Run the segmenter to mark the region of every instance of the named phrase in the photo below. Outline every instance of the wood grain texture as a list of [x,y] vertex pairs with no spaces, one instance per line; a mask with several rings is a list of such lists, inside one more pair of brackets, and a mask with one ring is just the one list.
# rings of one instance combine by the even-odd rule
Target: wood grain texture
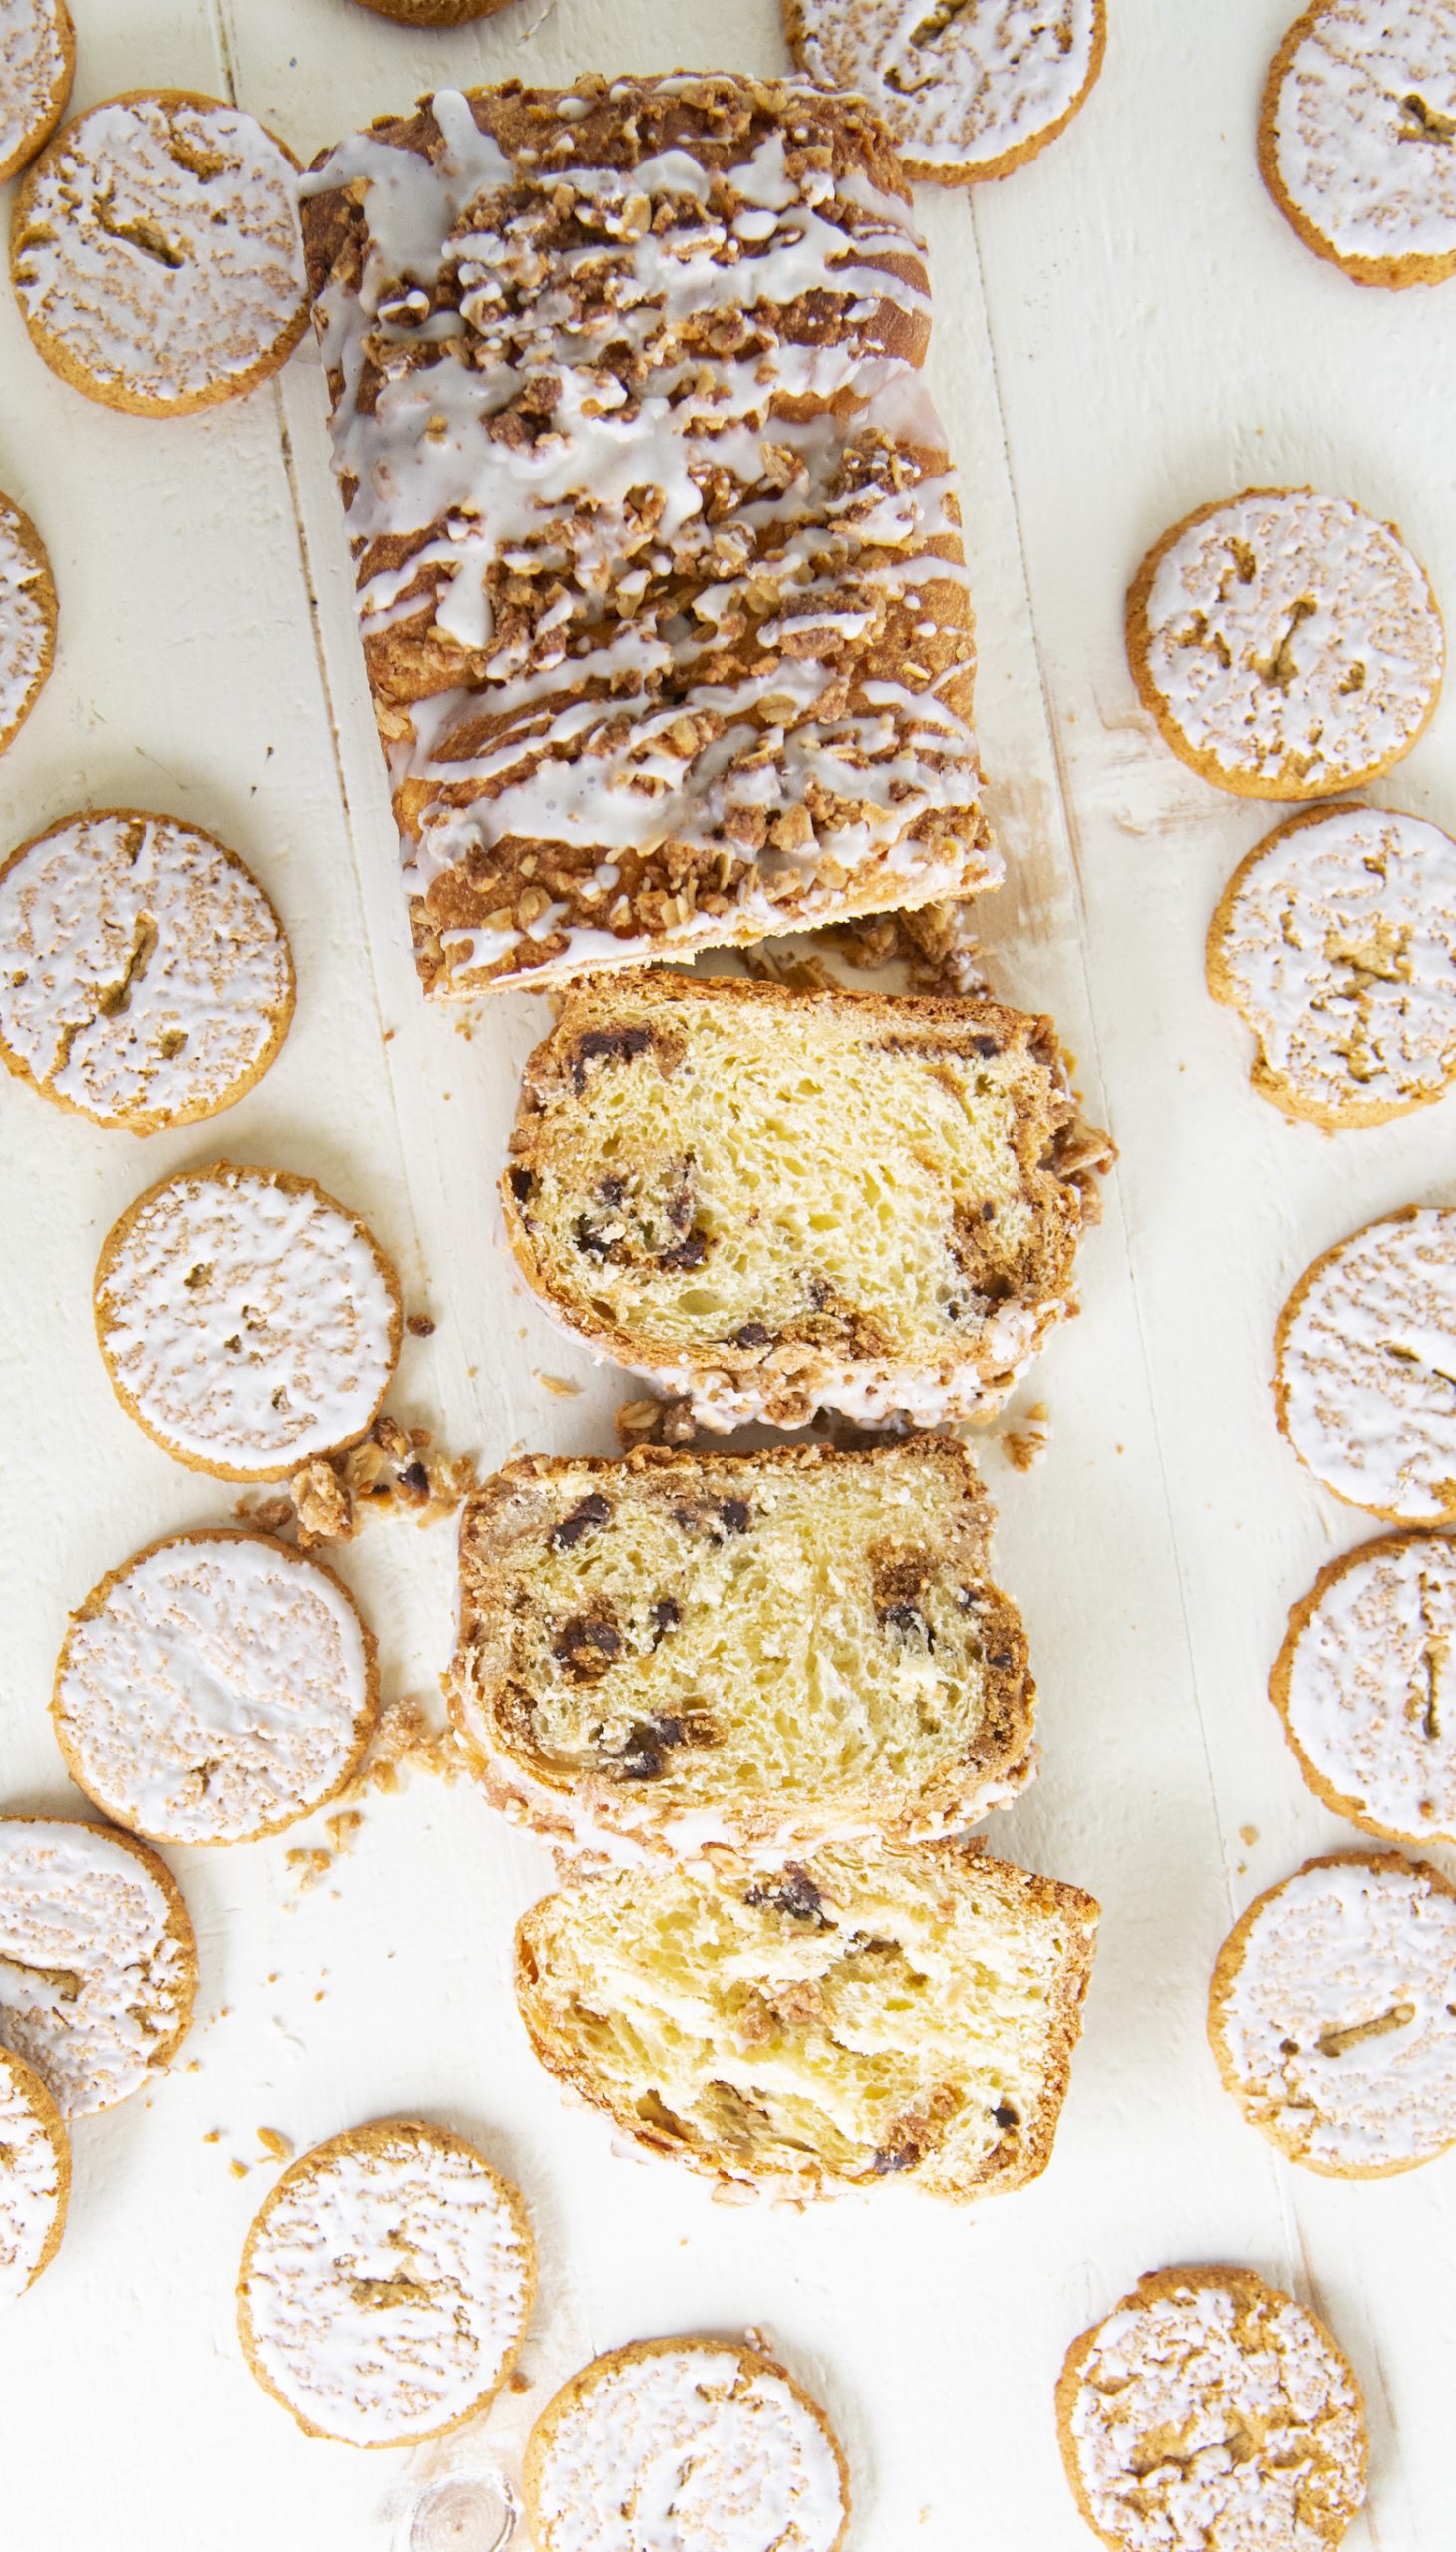
[[[1307,255],[1264,193],[1253,155],[1261,82],[1293,0],[1237,0],[1204,12],[1118,0],[1095,111],[1002,186],[920,191],[939,313],[929,372],[962,468],[981,658],[978,716],[1011,882],[984,915],[1001,993],[1055,1016],[1122,1161],[1079,1269],[1085,1306],[1021,1391],[1051,1414],[1048,1457],[1022,1478],[988,1445],[1001,1578],[1024,1610],[1040,1697],[1041,1778],[993,1828],[995,1850],[1092,1890],[1105,1905],[1098,1962],[1053,2165],[1038,2184],[965,2224],[898,2189],[807,2219],[712,2205],[705,2187],[617,2154],[597,2120],[567,2111],[525,2051],[507,1980],[513,1920],[550,1882],[545,1857],[467,1790],[422,1778],[368,1805],[354,1853],[304,1896],[285,1855],[310,1829],[226,1855],[174,1854],[201,1938],[202,1996],[185,2060],[151,2098],[82,2126],[67,2244],[0,2336],[9,2431],[5,2514],[16,2541],[182,2542],[205,2506],[210,2552],[241,2552],[279,2532],[328,2552],[393,2552],[426,2477],[517,2455],[534,2408],[595,2350],[663,2330],[765,2328],[846,2439],[862,2552],[963,2552],[969,2494],[986,2538],[1079,2552],[1088,2540],[1060,2473],[1050,2395],[1067,2341],[1161,2260],[1241,2260],[1327,2317],[1367,2389],[1372,2498],[1349,2552],[1445,2552],[1447,2382],[1456,2300],[1425,2272],[1450,2237],[1456,2165],[1356,2190],[1296,2178],[1223,2097],[1202,2031],[1210,1964],[1236,1912],[1305,1857],[1355,1837],[1304,1789],[1265,1692],[1289,1601],[1366,1527],[1319,1492],[1276,1435],[1269,1385],[1274,1314],[1303,1265],[1355,1224],[1411,1200],[1451,1202],[1452,1098],[1392,1126],[1330,1138],[1280,1118],[1248,1090],[1245,1033],[1203,990],[1203,934],[1226,876],[1268,824],[1178,765],[1137,705],[1120,644],[1126,581],[1160,527],[1242,484],[1311,480],[1398,521],[1447,603],[1456,595],[1456,507],[1448,452],[1456,342],[1441,294],[1371,295]],[[214,1150],[307,1172],[366,1216],[436,1334],[408,1343],[392,1404],[495,1467],[514,1450],[607,1451],[620,1386],[550,1332],[510,1273],[494,1195],[522,1063],[547,1021],[530,996],[503,995],[471,1039],[418,1001],[310,350],[250,399],[189,422],[133,421],[89,406],[44,371],[7,296],[0,308],[0,478],[49,541],[62,602],[57,671],[4,764],[7,846],[85,801],[146,803],[221,833],[275,897],[299,963],[298,1019],[276,1067],[218,1127],[134,1140],[63,1120],[18,1084],[1,1088],[0,1613],[8,1628],[0,1791],[12,1807],[72,1808],[45,1707],[68,1606],[142,1539],[229,1518],[230,1493],[178,1470],[116,1408],[90,1334],[90,1276],[104,1231],[145,1184]],[[543,2282],[524,2394],[471,2434],[389,2464],[305,2441],[246,2378],[230,2328],[238,2251],[265,2184],[259,2126],[308,2142],[392,2109],[427,2113],[466,2131],[521,2187],[540,2236]],[[328,0],[88,0],[76,106],[145,80],[233,94],[302,157],[443,81],[691,65],[785,71],[776,0],[557,0],[430,36]],[[452,1537],[378,1524],[341,1566],[380,1631],[383,1692],[427,1692],[451,1648]],[[1456,810],[1456,687],[1407,764],[1372,795],[1449,825]],[[52,2450],[84,2379],[89,2453]]]

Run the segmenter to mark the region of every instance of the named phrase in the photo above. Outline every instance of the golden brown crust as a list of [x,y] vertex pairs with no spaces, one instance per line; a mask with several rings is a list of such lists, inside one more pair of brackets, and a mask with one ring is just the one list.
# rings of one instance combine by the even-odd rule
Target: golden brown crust
[[[1423,1208],[1411,1205],[1377,1216],[1336,1242],[1312,1261],[1297,1281],[1278,1317],[1275,1330],[1273,1391],[1278,1428],[1298,1459],[1305,1460],[1289,1425],[1289,1391],[1284,1374],[1284,1358],[1289,1335],[1307,1297],[1327,1266],[1340,1257],[1368,1232],[1381,1227],[1413,1222]],[[1332,1482],[1321,1477],[1320,1484],[1342,1503],[1394,1525],[1409,1525],[1412,1518],[1396,1509],[1369,1505],[1346,1496]],[[1456,1481],[1452,1481],[1450,1500],[1439,1514],[1422,1520],[1434,1524],[1456,1522]]]
[[71,1612],[53,1678],[50,1711],[54,1733],[71,1778],[107,1819],[131,1830],[134,1818],[122,1804],[102,1797],[71,1739],[60,1697],[75,1630],[103,1610],[114,1588],[157,1552],[179,1546],[243,1541],[262,1543],[282,1561],[318,1571],[328,1580],[357,1623],[366,1660],[366,1699],[349,1758],[331,1787],[290,1814],[233,1837],[186,1837],[187,1848],[227,1848],[234,1842],[252,1842],[279,1831],[330,1803],[348,1785],[358,1768],[377,1724],[379,1712],[378,1641],[342,1578],[314,1553],[305,1554],[268,1534],[239,1528],[197,1527],[177,1535],[158,1536],[106,1574]]
[[[1303,772],[1266,778],[1255,772],[1233,770],[1212,752],[1194,744],[1176,718],[1150,671],[1148,607],[1153,585],[1164,557],[1190,530],[1250,499],[1314,495],[1310,485],[1274,487],[1250,487],[1200,505],[1174,523],[1150,549],[1137,571],[1126,597],[1123,633],[1128,663],[1140,701],[1173,753],[1210,784],[1233,795],[1281,802],[1303,798],[1338,798],[1384,775],[1408,754],[1430,723],[1440,698],[1441,681],[1438,673],[1418,725],[1382,761],[1335,773],[1321,782]],[[1427,606],[1438,625],[1443,625],[1433,588],[1421,563],[1411,558],[1424,583]],[[1400,540],[1397,525],[1380,526]]]
[[63,2113],[42,2076],[23,2059],[7,2049],[0,2049],[0,2063],[11,2074],[52,2150],[57,2176],[57,2189],[53,2219],[24,2291],[34,2284],[58,2253],[65,2230],[72,2179],[71,2144]]
[[1442,2146],[1386,2163],[1339,2167],[1314,2157],[1291,2136],[1282,2135],[1266,2111],[1252,2109],[1247,2084],[1237,2068],[1224,2025],[1225,2007],[1237,1984],[1251,1934],[1265,1908],[1307,1873],[1325,1868],[1354,1867],[1408,1877],[1418,1875],[1425,1884],[1456,1902],[1456,1887],[1430,1862],[1408,1858],[1404,1853],[1350,1849],[1311,1856],[1288,1877],[1262,1891],[1242,1913],[1219,1950],[1211,1976],[1206,2017],[1207,2034],[1223,2086],[1252,2125],[1299,2167],[1324,2177],[1345,2181],[1392,2178],[1424,2166]]
[[[919,160],[906,134],[895,137],[901,165],[914,180],[926,182],[974,184],[999,179],[1036,157],[1065,130],[1084,105],[1104,68],[1107,32],[1105,0],[1093,0],[1093,28],[1088,68],[1075,95],[1059,116],[990,161],[956,164]],[[785,35],[796,66],[811,77],[808,52],[813,40],[813,0],[782,0]],[[852,89],[855,83],[847,78],[844,85]]]
[[38,115],[26,129],[12,153],[0,162],[0,185],[12,177],[32,160],[52,134],[68,102],[75,73],[77,47],[75,31],[65,0],[39,0],[54,24],[60,43],[60,58],[53,86]]
[[[100,1252],[93,1288],[94,1326],[104,1362],[118,1401],[137,1425],[181,1465],[209,1476],[230,1479],[241,1477],[260,1483],[292,1477],[300,1465],[298,1453],[275,1465],[240,1473],[183,1450],[149,1421],[116,1372],[107,1348],[112,1324],[103,1305],[112,1270],[134,1222],[150,1201],[173,1183],[175,1174],[158,1180],[137,1197],[112,1226]],[[288,1193],[313,1195],[354,1225],[369,1247],[391,1302],[388,1369],[368,1418],[338,1445],[310,1450],[340,1451],[363,1440],[371,1431],[393,1379],[403,1337],[404,1305],[397,1272],[363,1219],[308,1176],[270,1168],[257,1173]],[[220,1159],[179,1175],[198,1180],[229,1175],[240,1165]]]
[[1287,1629],[1269,1678],[1269,1694],[1305,1782],[1331,1810],[1369,1834],[1394,1842],[1418,1843],[1445,1839],[1438,1835],[1424,1837],[1381,1824],[1354,1798],[1336,1789],[1307,1754],[1294,1728],[1291,1707],[1291,1683],[1298,1646],[1328,1591],[1353,1570],[1381,1557],[1429,1540],[1429,1534],[1418,1529],[1405,1529],[1362,1544],[1321,1567],[1310,1591],[1290,1607]]
[[[1353,800],[1323,800],[1285,819],[1253,847],[1236,867],[1213,913],[1206,938],[1205,971],[1210,997],[1237,1012],[1258,1036],[1246,1012],[1227,957],[1227,940],[1235,924],[1239,898],[1248,879],[1275,847],[1308,827],[1324,825],[1334,819],[1367,811]],[[1250,1081],[1255,1090],[1290,1118],[1315,1123],[1328,1131],[1385,1123],[1433,1103],[1442,1094],[1429,1089],[1417,1092],[1404,1102],[1349,1102],[1336,1109],[1316,1105],[1274,1070],[1260,1047],[1250,1068]]]
[[79,1818],[7,1813],[1,1821],[6,1825],[72,1825],[101,1836],[110,1844],[134,1857],[157,1886],[166,1902],[166,1929],[178,1955],[180,1975],[174,1991],[178,2018],[170,2035],[156,2040],[147,2057],[148,2066],[159,2073],[167,2070],[191,2025],[199,1979],[196,1936],[187,1906],[177,1881],[157,1850],[126,1831],[95,1818]]
[[849,2469],[842,2445],[823,2409],[778,2360],[759,2348],[737,2340],[686,2334],[634,2342],[601,2354],[566,2381],[537,2417],[526,2444],[522,2480],[528,2528],[543,2552],[550,2552],[549,2536],[540,2498],[540,2472],[560,2422],[586,2398],[606,2373],[661,2355],[679,2355],[699,2350],[714,2357],[733,2355],[748,2378],[772,2377],[787,2387],[801,2409],[811,2418],[831,2452],[837,2469],[844,2512],[843,2522],[827,2552],[840,2552],[847,2538],[852,2511]]
[[[1106,2531],[1097,2521],[1084,2487],[1072,2424],[1083,2373],[1108,2321],[1123,2313],[1190,2290],[1217,2289],[1230,2293],[1237,2308],[1249,2309],[1290,2301],[1249,2268],[1212,2263],[1187,2269],[1170,2268],[1143,2274],[1103,2319],[1082,2334],[1070,2345],[1056,2383],[1054,2396],[1058,2437],[1066,2478],[1083,2520],[1110,2552],[1127,2552],[1126,2537]],[[1362,2492],[1368,2449],[1363,2439],[1364,2406],[1361,2389],[1346,2356],[1322,2320],[1306,2305],[1298,2308],[1310,2322],[1349,2385],[1361,2424],[1363,2448],[1357,2489]]]
[[0,733],[0,754],[8,748],[25,722],[45,686],[54,665],[58,619],[57,594],[48,551],[30,516],[14,501],[0,493],[0,522],[11,532],[35,571],[34,592],[46,622],[46,633],[38,663],[28,685],[19,712]]
[[387,2150],[401,2128],[439,2150],[461,2154],[490,2181],[516,2228],[525,2269],[525,2293],[519,2335],[502,2360],[497,2377],[462,2411],[436,2428],[397,2438],[369,2440],[359,2450],[391,2450],[447,2434],[480,2415],[498,2395],[515,2367],[529,2325],[537,2291],[536,2250],[533,2230],[519,2191],[490,2164],[478,2147],[457,2132],[420,2118],[404,2115],[376,2119],[328,2138],[297,2157],[277,2179],[252,2221],[245,2239],[235,2292],[238,2335],[245,2360],[258,2385],[286,2409],[307,2436],[340,2441],[314,2422],[272,2382],[258,2355],[249,2300],[249,2284],[255,2246],[281,2193],[306,2184],[337,2155]]
[[[8,1046],[0,1029],[0,1063],[54,1106],[105,1126],[128,1130],[141,1135],[207,1119],[233,1106],[261,1081],[278,1055],[292,1025],[296,1007],[296,975],[289,938],[271,896],[248,864],[214,833],[188,817],[183,828],[209,844],[229,867],[239,872],[262,901],[273,921],[286,973],[286,996],[269,1014],[271,1032],[255,1063],[215,1101],[175,1110],[141,1109],[99,1117],[50,1083],[38,1079],[25,1060]],[[0,863],[0,887],[30,851],[79,819],[74,815],[48,825],[26,839]],[[105,806],[85,809],[85,822],[117,821],[146,824],[171,820],[135,807]]]
[[[987,1276],[996,1302],[1029,1306],[1035,1337],[1018,1361],[1017,1371],[1070,1304],[1075,1255],[1084,1230],[1100,1213],[1096,1179],[1115,1155],[1110,1139],[1081,1118],[1052,1021],[988,1001],[886,995],[842,988],[804,993],[778,984],[648,970],[620,986],[598,981],[568,988],[555,1027],[528,1059],[501,1196],[508,1240],[526,1281],[563,1324],[586,1338],[594,1351],[643,1373],[681,1373],[689,1359],[682,1341],[647,1330],[632,1331],[558,1281],[536,1236],[531,1207],[532,1186],[552,1159],[552,1109],[581,1097],[574,1064],[584,1038],[613,1037],[616,1016],[655,1007],[670,1024],[673,1008],[777,1011],[804,1030],[816,1019],[848,1018],[867,1032],[884,1029],[898,1047],[933,1041],[946,1053],[967,1056],[1014,1051],[1033,1096],[1014,1093],[1010,1143],[1024,1196],[1032,1200],[1029,1230],[1013,1269],[997,1264]],[[812,1416],[822,1380],[849,1365],[877,1376],[886,1368],[883,1342],[861,1337],[852,1311],[804,1319],[777,1339],[729,1337],[705,1344],[692,1376],[708,1407],[719,1395],[751,1392],[772,1424],[797,1425]],[[1000,1332],[989,1321],[986,1347],[967,1334],[940,1347],[923,1341],[920,1354],[898,1371],[912,1416],[937,1416],[918,1407],[917,1388],[948,1394],[971,1373],[978,1405],[1005,1396],[1016,1376],[999,1368]]]
[[[248,368],[219,375],[197,390],[165,397],[122,381],[95,377],[64,340],[31,313],[20,285],[20,264],[34,212],[36,192],[49,175],[53,160],[66,151],[77,128],[102,107],[156,103],[166,110],[233,111],[227,101],[205,94],[175,88],[137,88],[97,101],[55,135],[21,179],[11,217],[10,242],[11,274],[22,316],[34,346],[51,371],[89,399],[120,412],[152,417],[190,415],[246,394],[279,370],[302,338],[310,317],[304,292],[271,342]],[[270,127],[259,126],[293,170],[301,170],[295,154]]]
[[[757,2154],[747,2161],[740,2147],[666,2132],[653,2122],[649,2100],[619,2105],[595,2070],[581,2061],[553,2016],[546,1972],[537,1951],[543,1919],[560,1900],[545,1897],[519,1920],[515,1937],[515,1996],[534,2052],[545,2069],[586,2104],[605,2111],[617,2127],[646,2150],[679,2161],[725,2188],[758,2187],[804,2198],[825,2198],[843,2187],[873,2188],[887,2173],[912,2171],[918,2189],[956,2204],[1015,2190],[1036,2179],[1049,2163],[1091,1974],[1100,1907],[1093,1897],[1066,1883],[991,1861],[977,1837],[888,1849],[886,1858],[905,1864],[910,1887],[937,1875],[951,1892],[989,1865],[1020,1882],[1024,1907],[1064,1918],[1068,1935],[1061,1971],[1052,1991],[1040,2092],[1035,2117],[1021,2120],[968,2176],[946,2167],[933,2146],[908,2163],[897,2158],[866,2171],[805,2149],[796,2151],[792,2163]],[[712,1885],[739,1883],[752,1864],[716,1853]],[[583,1881],[577,1902],[590,1890],[618,1884],[609,1878]],[[812,1882],[815,1860],[796,1874]]]
[[1287,191],[1278,162],[1277,133],[1280,90],[1297,51],[1327,13],[1326,0],[1316,0],[1291,24],[1271,60],[1263,94],[1256,144],[1259,172],[1272,199],[1305,246],[1359,284],[1396,290],[1419,284],[1435,284],[1456,273],[1456,247],[1442,255],[1413,250],[1397,256],[1367,257],[1339,249]]
[[[493,1805],[569,1855],[590,1845],[584,1826],[634,1837],[646,1849],[671,1850],[683,1800],[653,1815],[652,1779],[612,1780],[605,1771],[563,1764],[533,1740],[523,1604],[528,1601],[530,1559],[521,1546],[536,1545],[586,1480],[601,1494],[656,1485],[668,1515],[680,1501],[751,1493],[755,1482],[788,1476],[831,1482],[836,1474],[933,1465],[947,1475],[948,1503],[938,1520],[943,1541],[932,1551],[916,1533],[936,1567],[973,1584],[982,1600],[979,1637],[986,1654],[984,1708],[961,1756],[943,1761],[916,1784],[907,1772],[898,1812],[860,1810],[852,1816],[853,1830],[876,1830],[892,1842],[974,1821],[1029,1777],[1035,1698],[1020,1616],[989,1574],[993,1511],[968,1450],[950,1437],[925,1436],[861,1450],[799,1444],[736,1454],[639,1446],[620,1459],[529,1456],[505,1466],[470,1498],[461,1520],[459,1637],[445,1683],[451,1718],[472,1769]],[[723,1840],[744,1850],[808,1851],[843,1827],[845,1807],[745,1788],[717,1802]],[[835,1528],[832,1503],[821,1510],[822,1531]]]

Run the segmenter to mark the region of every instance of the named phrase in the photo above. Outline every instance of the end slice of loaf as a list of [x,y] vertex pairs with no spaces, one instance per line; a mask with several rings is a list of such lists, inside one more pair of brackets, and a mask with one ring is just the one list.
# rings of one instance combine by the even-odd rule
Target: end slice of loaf
[[809,2198],[897,2175],[952,2201],[1019,2187],[1046,2167],[1068,2078],[1100,1910],[1089,1895],[983,1855],[974,1843],[842,1845],[769,1869],[746,1857],[597,1878],[539,1902],[517,1927],[517,1999],[542,2064],[641,2144],[720,2178]]
[[494,1803],[570,1851],[698,1850],[711,1843],[784,1853],[866,1833],[907,1842],[952,1833],[1014,1796],[1033,1774],[1033,1690],[1019,1615],[988,1575],[992,1511],[970,1456],[956,1441],[929,1438],[849,1452],[800,1445],[741,1455],[642,1448],[621,1460],[527,1458],[486,1482],[465,1511],[460,1539],[460,1640],[449,1682],[454,1723]]
[[920,1423],[994,1412],[1056,1323],[1071,1310],[1076,1242],[1098,1209],[1094,1178],[1111,1145],[1081,1122],[1051,1023],[989,1001],[898,998],[651,972],[570,990],[555,1029],[530,1059],[503,1191],[510,1239],[523,1273],[548,1310],[593,1348],[691,1400],[702,1423],[723,1430],[757,1418],[795,1426],[826,1405],[870,1424],[898,1412]]

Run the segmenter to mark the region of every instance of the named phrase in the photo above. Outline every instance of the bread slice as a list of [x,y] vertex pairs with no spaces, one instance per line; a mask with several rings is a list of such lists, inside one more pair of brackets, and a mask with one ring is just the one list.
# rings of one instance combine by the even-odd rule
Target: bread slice
[[904,2174],[929,2193],[956,2201],[1017,2187],[1037,2176],[1048,2161],[1090,1970],[1098,1906],[1087,1894],[985,1856],[974,1843],[837,1845],[772,1870],[746,1857],[593,1879],[534,1906],[517,1927],[517,1999],[542,2064],[641,2144],[719,2178],[810,2198]]
[[827,1405],[870,1424],[899,1411],[919,1423],[993,1412],[1072,1302],[1076,1242],[1097,1210],[1093,1172],[1111,1156],[1106,1138],[1081,1124],[1050,1022],[991,1002],[907,998],[651,972],[569,990],[555,1029],[530,1059],[503,1191],[510,1241],[527,1280],[552,1314],[596,1350],[690,1398],[702,1423],[723,1430],[756,1418],[796,1425]]
[[849,1451],[797,1446],[737,1455],[642,1448],[621,1461],[532,1457],[509,1466],[470,1501],[462,1523],[460,1641],[448,1684],[455,1725],[495,1804],[570,1850],[699,1849],[710,1842],[781,1854],[860,1834],[905,1841],[953,1833],[1018,1793],[1034,1773],[1033,1690],[1019,1615],[987,1575],[992,1512],[969,1454],[947,1438]]

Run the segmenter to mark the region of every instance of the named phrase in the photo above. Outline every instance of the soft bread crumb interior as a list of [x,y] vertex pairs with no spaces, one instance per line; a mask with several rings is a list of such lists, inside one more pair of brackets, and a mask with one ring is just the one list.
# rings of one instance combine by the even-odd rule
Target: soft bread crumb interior
[[857,1846],[824,1849],[807,1865],[712,1876],[689,1864],[652,1879],[629,1873],[546,1899],[525,1918],[519,1934],[521,2007],[545,2060],[629,2127],[730,2173],[861,2180],[903,2170],[942,2195],[968,2195],[988,2180],[1028,2178],[1044,2161],[1062,2090],[1096,1907],[1079,1894],[951,1845],[902,1850]]

